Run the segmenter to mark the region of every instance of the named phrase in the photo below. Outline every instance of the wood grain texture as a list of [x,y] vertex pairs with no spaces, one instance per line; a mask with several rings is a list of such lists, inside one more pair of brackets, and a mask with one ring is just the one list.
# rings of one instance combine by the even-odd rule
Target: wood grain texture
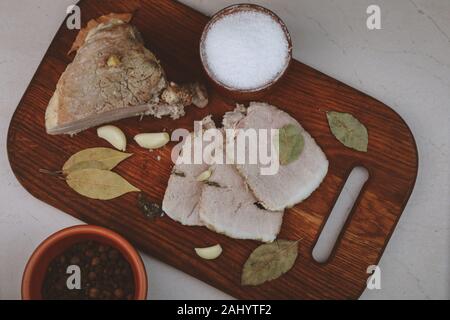
[[[8,154],[12,169],[20,182],[33,196],[88,223],[105,226],[122,234],[145,252],[238,298],[253,299],[353,299],[359,297],[366,285],[366,270],[369,265],[377,264],[413,189],[417,172],[418,162],[415,141],[405,122],[390,107],[295,60],[282,84],[264,100],[288,112],[300,121],[322,147],[330,162],[329,173],[319,189],[307,200],[286,212],[280,239],[302,239],[296,265],[283,277],[257,287],[241,287],[240,277],[243,264],[258,242],[231,239],[199,227],[185,227],[165,217],[154,222],[147,221],[136,207],[137,194],[129,194],[114,200],[105,202],[86,199],[71,191],[64,181],[40,174],[39,169],[59,170],[67,158],[84,148],[109,145],[96,136],[95,128],[72,137],[64,136],[47,136],[44,126],[44,116],[46,107],[60,76],[72,58],[66,55],[77,33],[66,28],[64,23],[52,43],[19,105],[12,119],[8,136]],[[169,78],[181,82],[203,78],[198,48],[200,35],[209,18],[183,5],[170,1],[142,0],[133,21],[143,35],[146,44],[160,58]],[[233,105],[227,103],[214,92],[210,92],[212,100],[206,109],[188,108],[186,117],[175,121],[147,117],[140,122],[137,117],[116,122],[130,140],[128,151],[135,155],[121,164],[115,170],[158,202],[162,200],[172,166],[170,155],[172,144],[152,153],[141,149],[131,142],[133,135],[142,132],[155,132],[165,129],[169,131],[180,127],[192,129],[193,121],[211,113],[216,121],[220,121],[224,112],[233,109]],[[357,164],[367,168],[370,175],[350,215],[328,262],[321,265],[312,259],[312,250],[349,173]],[[330,110],[350,112],[367,126],[370,137],[368,153],[362,153],[345,148],[332,135],[328,126],[325,112]],[[139,1],[111,0],[81,1],[83,22],[111,12],[130,12],[136,9]],[[215,261],[203,261],[196,257],[193,247],[213,245],[220,242],[224,249],[223,255]]]

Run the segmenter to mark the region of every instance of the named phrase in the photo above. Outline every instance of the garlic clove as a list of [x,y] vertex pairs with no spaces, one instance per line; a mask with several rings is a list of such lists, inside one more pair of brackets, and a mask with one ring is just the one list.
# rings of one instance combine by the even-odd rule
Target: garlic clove
[[112,55],[108,58],[107,63],[107,65],[110,67],[114,67],[118,66],[121,62],[119,57],[116,55]]
[[160,148],[164,146],[170,141],[170,137],[168,133],[167,132],[164,132],[160,133],[147,133],[139,134],[134,137],[134,139],[137,143],[137,144],[143,148],[150,149],[156,149]]
[[219,257],[223,251],[221,245],[219,244],[216,245],[211,247],[203,248],[195,248],[195,251],[197,255],[204,259],[209,260],[213,260]]
[[209,179],[212,173],[211,170],[207,170],[203,172],[198,176],[197,175],[196,181],[201,182],[205,181]]
[[115,126],[109,125],[97,128],[97,136],[107,141],[113,146],[117,149],[121,151],[125,151],[127,143],[125,135],[122,130]]

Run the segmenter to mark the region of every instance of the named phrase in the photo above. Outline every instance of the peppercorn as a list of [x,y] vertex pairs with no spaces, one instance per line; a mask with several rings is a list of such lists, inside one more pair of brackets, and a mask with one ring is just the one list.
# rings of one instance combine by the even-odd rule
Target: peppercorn
[[[77,243],[55,258],[49,265],[47,269],[41,293],[44,299],[58,300],[89,299],[133,299],[135,290],[133,273],[128,262],[118,250],[109,246],[93,241],[86,241]],[[81,270],[81,290],[71,290],[67,288],[67,280],[70,275],[66,273],[68,266],[73,264],[79,266]]]
[[100,262],[101,262],[99,257],[96,257],[92,258],[91,262],[91,266],[95,266],[94,267],[100,264]]
[[118,299],[122,299],[124,297],[124,293],[123,289],[119,288],[118,288],[114,290],[114,296]]
[[89,291],[89,298],[94,299],[98,298],[100,292],[99,291],[97,288],[90,288]]
[[80,262],[81,261],[79,257],[78,256],[74,256],[70,259],[70,263],[73,265],[78,265]]
[[108,255],[108,256],[111,260],[115,260],[117,259],[119,255],[118,251],[114,250],[111,250]]

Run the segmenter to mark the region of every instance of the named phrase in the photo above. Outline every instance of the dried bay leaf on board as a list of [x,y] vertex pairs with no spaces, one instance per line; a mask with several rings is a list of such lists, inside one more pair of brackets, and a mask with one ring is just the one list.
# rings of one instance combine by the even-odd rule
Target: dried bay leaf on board
[[90,168],[94,169],[111,170],[121,162],[130,157],[133,154],[125,153],[109,148],[99,147],[97,148],[91,148],[83,150],[71,156],[66,162],[63,167],[62,171],[66,174],[68,174],[77,170]]
[[275,242],[264,244],[258,247],[253,251],[244,265],[241,278],[242,285],[249,286],[256,286],[264,283],[264,282],[276,279],[291,269],[296,261],[298,254],[298,241],[280,240],[276,240]]
[[104,200],[108,200],[116,198],[130,192],[139,192],[140,190],[129,183],[126,180],[116,173],[107,170],[91,169],[82,169],[69,173],[66,179],[67,184],[75,191],[81,195],[85,196],[92,199]]
[[368,132],[365,126],[356,118],[352,115],[348,113],[344,113],[333,111],[327,113],[327,117],[330,129],[333,134],[340,142],[346,146],[355,150],[363,152],[367,152],[368,146]]
[[86,161],[78,162],[66,169],[62,171],[64,172],[62,173],[68,174],[75,171],[85,169],[95,169],[106,170],[110,170],[106,164],[100,161],[93,160],[90,160]]
[[278,135],[278,144],[276,144],[278,148],[279,154],[279,160],[281,165],[287,165],[292,162],[298,159],[302,152],[304,147],[304,138],[301,132],[299,127],[293,124],[289,124],[279,129]]

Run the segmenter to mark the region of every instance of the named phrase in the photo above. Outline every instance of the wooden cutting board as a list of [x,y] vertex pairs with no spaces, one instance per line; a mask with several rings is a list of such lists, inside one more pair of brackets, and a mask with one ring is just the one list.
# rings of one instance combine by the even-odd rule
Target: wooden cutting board
[[[409,198],[415,182],[418,165],[416,145],[411,132],[400,116],[384,104],[295,60],[287,76],[277,90],[267,97],[266,101],[288,112],[298,120],[324,150],[330,162],[329,173],[320,187],[309,199],[287,211],[279,238],[285,239],[303,239],[300,245],[299,257],[293,269],[280,278],[257,287],[244,287],[239,284],[243,264],[258,242],[231,239],[199,227],[185,227],[165,217],[154,222],[147,221],[136,207],[137,193],[132,193],[111,201],[104,202],[86,199],[69,189],[65,182],[39,173],[39,169],[59,170],[68,157],[84,148],[109,145],[96,136],[96,129],[91,129],[74,137],[46,135],[44,124],[44,112],[59,78],[72,58],[66,55],[78,32],[66,29],[65,22],[58,32],[14,114],[8,134],[8,155],[12,169],[20,183],[35,197],[88,223],[104,226],[119,232],[147,253],[238,298],[249,299],[352,299],[360,296],[366,285],[367,267],[378,262]],[[170,1],[143,0],[132,21],[142,33],[147,45],[160,59],[170,79],[180,82],[203,79],[198,49],[201,32],[209,18],[179,3]],[[147,117],[141,121],[136,117],[114,123],[123,129],[129,140],[128,151],[136,154],[115,170],[157,201],[161,203],[171,169],[170,152],[173,144],[151,153],[131,143],[134,134],[181,128],[192,129],[193,121],[211,113],[216,121],[220,121],[224,112],[234,108],[211,91],[211,102],[206,109],[188,108],[186,117],[175,121]],[[368,169],[370,175],[345,225],[329,261],[321,264],[314,261],[311,253],[330,212],[352,168],[360,165]],[[325,112],[329,110],[348,112],[356,116],[367,126],[370,136],[369,151],[364,154],[344,147],[330,133]],[[137,1],[121,1],[92,0],[80,2],[83,24],[90,19],[112,12],[130,12],[136,9]],[[205,261],[197,258],[192,248],[212,245],[220,242],[224,249],[222,256],[214,261]],[[150,279],[158,276],[149,269]]]

